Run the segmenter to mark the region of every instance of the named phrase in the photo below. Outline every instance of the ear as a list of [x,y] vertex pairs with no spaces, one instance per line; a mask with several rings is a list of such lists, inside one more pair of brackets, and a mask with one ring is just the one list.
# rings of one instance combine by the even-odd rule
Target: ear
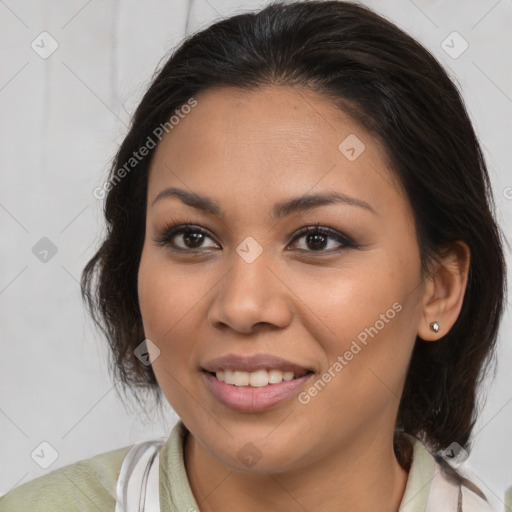
[[[423,341],[435,341],[447,334],[453,326],[459,316],[462,306],[468,279],[470,260],[470,249],[463,241],[456,241],[445,248],[439,262],[435,263],[431,275],[427,278],[424,289],[422,312],[417,334]],[[437,333],[430,326],[432,322],[437,322],[439,329]]]

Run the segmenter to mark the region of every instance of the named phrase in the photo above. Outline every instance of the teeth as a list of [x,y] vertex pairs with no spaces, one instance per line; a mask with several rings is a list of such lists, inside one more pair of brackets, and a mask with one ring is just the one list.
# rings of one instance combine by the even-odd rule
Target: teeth
[[236,385],[237,386],[245,386],[249,385],[250,381],[250,374],[246,372],[238,371],[234,371],[233,374],[233,380],[232,384]]
[[277,384],[283,381],[289,381],[294,379],[294,372],[282,372],[281,370],[272,370],[259,370],[252,372],[226,370],[216,372],[216,378],[219,380],[231,385],[240,386],[262,387],[271,384]]
[[[260,370],[253,372],[249,373],[245,372],[238,372],[248,375],[248,379],[251,386],[256,387],[262,387],[268,385],[269,379],[267,370]],[[236,381],[234,385],[239,385]]]

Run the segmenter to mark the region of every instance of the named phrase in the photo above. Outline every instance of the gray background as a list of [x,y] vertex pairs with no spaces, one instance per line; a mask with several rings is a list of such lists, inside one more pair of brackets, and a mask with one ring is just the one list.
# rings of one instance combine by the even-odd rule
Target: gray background
[[[0,223],[1,227],[0,320],[2,338],[0,416],[0,495],[18,485],[78,460],[153,437],[167,436],[177,417],[170,408],[151,425],[144,424],[136,410],[126,410],[116,397],[108,371],[106,345],[94,330],[81,302],[78,283],[82,269],[95,250],[103,227],[102,204],[91,192],[102,183],[133,110],[161,59],[184,37],[220,17],[265,5],[269,2],[231,2],[218,0],[76,1],[0,0],[0,44],[3,51],[0,69],[1,151]],[[512,46],[512,4],[511,0],[435,1],[392,0],[362,2],[391,19],[419,40],[444,64],[460,86],[482,143],[492,177],[500,222],[509,240],[512,222],[511,126],[512,100],[510,50]],[[512,390],[510,374],[512,368],[511,317],[508,311],[500,335],[498,376],[487,388],[487,401],[475,430],[474,449],[467,463],[485,492],[502,499],[505,489],[512,484]],[[46,440],[59,455],[51,466],[43,470],[30,456]],[[41,262],[32,249],[45,236],[58,250]],[[31,47],[32,41],[39,53],[50,50],[51,41],[39,35],[46,30],[59,45],[55,52],[44,59]],[[456,58],[464,43],[459,37],[445,39],[456,30],[470,46]],[[453,47],[448,55],[445,40]]]

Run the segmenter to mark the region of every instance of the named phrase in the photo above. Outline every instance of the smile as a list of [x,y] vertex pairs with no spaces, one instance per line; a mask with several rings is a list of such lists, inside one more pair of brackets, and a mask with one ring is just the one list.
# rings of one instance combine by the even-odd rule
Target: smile
[[[277,408],[299,393],[314,374],[309,372],[302,376],[296,376],[292,373],[275,370],[262,370],[253,372],[246,372],[228,371],[228,378],[241,379],[237,382],[245,382],[253,380],[256,384],[230,384],[218,378],[216,373],[202,372],[207,388],[215,400],[231,410],[246,413],[255,413]],[[220,371],[222,378],[226,379],[226,371]],[[273,379],[280,382],[273,383],[269,382],[269,378]]]

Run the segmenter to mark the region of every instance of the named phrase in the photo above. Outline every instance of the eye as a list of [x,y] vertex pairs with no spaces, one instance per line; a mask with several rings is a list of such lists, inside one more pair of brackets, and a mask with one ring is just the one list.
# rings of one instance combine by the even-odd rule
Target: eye
[[[322,227],[318,225],[304,227],[295,235],[292,241],[293,242],[304,238],[305,243],[302,245],[306,247],[299,250],[306,252],[337,252],[347,248],[357,248],[357,244],[352,241],[351,239],[339,232],[330,228]],[[334,245],[334,250],[325,250],[329,244],[329,239],[336,241]],[[337,243],[338,247],[336,250],[336,244]]]
[[[202,245],[205,239],[212,239],[207,231],[198,226],[186,224],[184,225],[166,227],[161,234],[154,238],[154,240],[158,245],[168,246],[174,250],[181,251],[192,251],[203,248]],[[182,241],[183,245],[177,245],[174,241],[175,238]],[[213,247],[219,247],[217,243]]]

